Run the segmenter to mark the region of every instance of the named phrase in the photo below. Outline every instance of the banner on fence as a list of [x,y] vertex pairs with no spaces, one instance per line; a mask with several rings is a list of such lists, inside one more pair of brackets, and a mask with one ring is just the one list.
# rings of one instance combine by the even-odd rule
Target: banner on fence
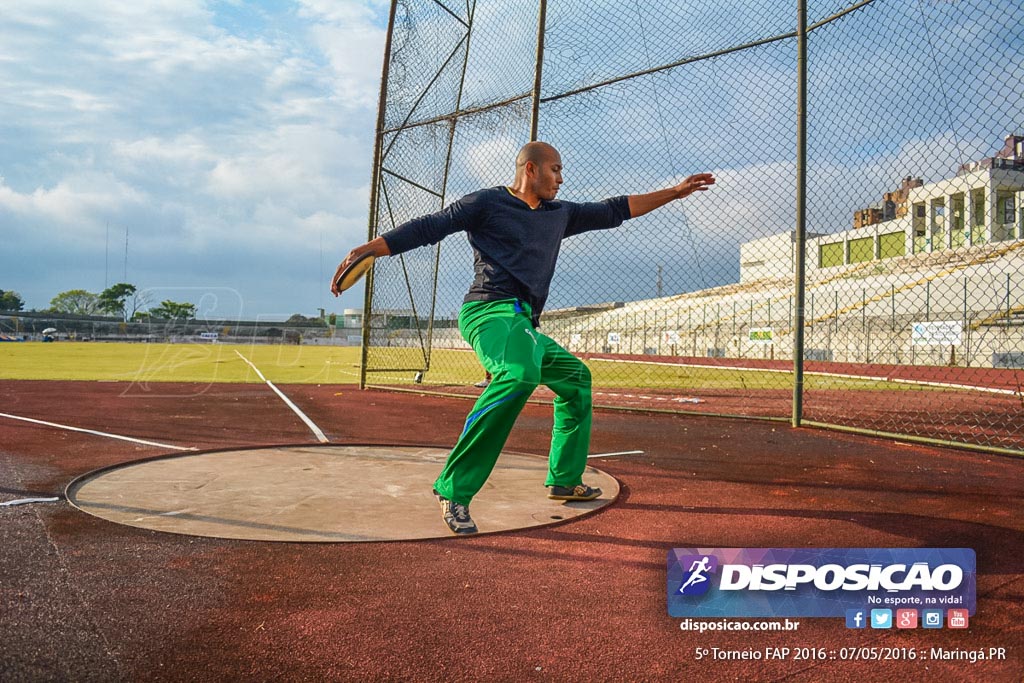
[[958,346],[962,344],[963,323],[959,321],[936,321],[934,322],[917,322],[912,324],[912,344],[916,346]]

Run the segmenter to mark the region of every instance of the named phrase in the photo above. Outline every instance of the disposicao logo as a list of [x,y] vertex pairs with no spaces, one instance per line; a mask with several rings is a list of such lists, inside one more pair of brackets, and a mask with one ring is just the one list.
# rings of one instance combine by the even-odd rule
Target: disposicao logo
[[944,608],[956,607],[972,615],[975,607],[975,555],[972,549],[842,548],[807,549],[767,548],[677,548],[670,551],[668,557],[668,612],[678,617],[833,616],[848,617],[855,610],[868,614],[873,610]]
[[716,557],[712,555],[693,555],[680,558],[681,564],[689,568],[678,590],[679,595],[695,596],[705,594],[711,586],[710,575],[716,571],[718,562]]

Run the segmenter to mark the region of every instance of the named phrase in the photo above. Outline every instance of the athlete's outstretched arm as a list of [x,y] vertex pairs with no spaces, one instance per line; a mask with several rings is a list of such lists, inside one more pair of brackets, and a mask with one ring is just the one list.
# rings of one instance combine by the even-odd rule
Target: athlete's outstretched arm
[[695,192],[706,191],[710,185],[715,184],[715,177],[710,173],[702,173],[690,176],[677,185],[666,189],[645,194],[633,195],[628,196],[630,217],[635,218],[650,212],[672,201],[686,197]]

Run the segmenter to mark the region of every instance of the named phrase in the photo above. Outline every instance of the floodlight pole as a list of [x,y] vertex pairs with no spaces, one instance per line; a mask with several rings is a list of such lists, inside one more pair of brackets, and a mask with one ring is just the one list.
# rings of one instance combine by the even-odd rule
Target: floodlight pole
[[806,215],[806,158],[807,126],[807,54],[806,47],[807,23],[806,0],[797,0],[797,148],[796,171],[796,220],[794,246],[795,254],[795,320],[793,350],[794,362],[794,373],[792,419],[792,427],[800,427],[802,418],[804,373],[803,368],[804,346],[804,331]]
[[[392,0],[389,13],[389,17],[383,61],[376,128],[368,222],[368,241],[375,238],[379,198],[380,173],[383,161],[383,142],[387,96],[387,91],[393,32],[398,0]],[[366,388],[366,378],[372,309],[373,268],[371,268],[365,280],[359,379],[359,386],[361,390]]]
[[544,38],[546,23],[546,0],[539,0],[539,10],[535,64],[535,78],[532,99],[532,106],[530,136],[530,141],[537,141],[539,118],[539,110],[541,94],[543,58],[544,54]]

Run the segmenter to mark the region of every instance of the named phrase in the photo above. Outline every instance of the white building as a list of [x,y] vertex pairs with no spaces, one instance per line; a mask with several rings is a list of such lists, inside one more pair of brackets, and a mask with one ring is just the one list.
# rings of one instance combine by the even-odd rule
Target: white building
[[[1024,136],[1008,136],[1004,147],[997,156],[963,166],[955,177],[911,188],[907,200],[908,210],[904,216],[838,233],[807,235],[806,268],[811,271],[910,255],[1024,239]],[[741,282],[791,276],[796,268],[792,231],[748,242],[741,245]]]

